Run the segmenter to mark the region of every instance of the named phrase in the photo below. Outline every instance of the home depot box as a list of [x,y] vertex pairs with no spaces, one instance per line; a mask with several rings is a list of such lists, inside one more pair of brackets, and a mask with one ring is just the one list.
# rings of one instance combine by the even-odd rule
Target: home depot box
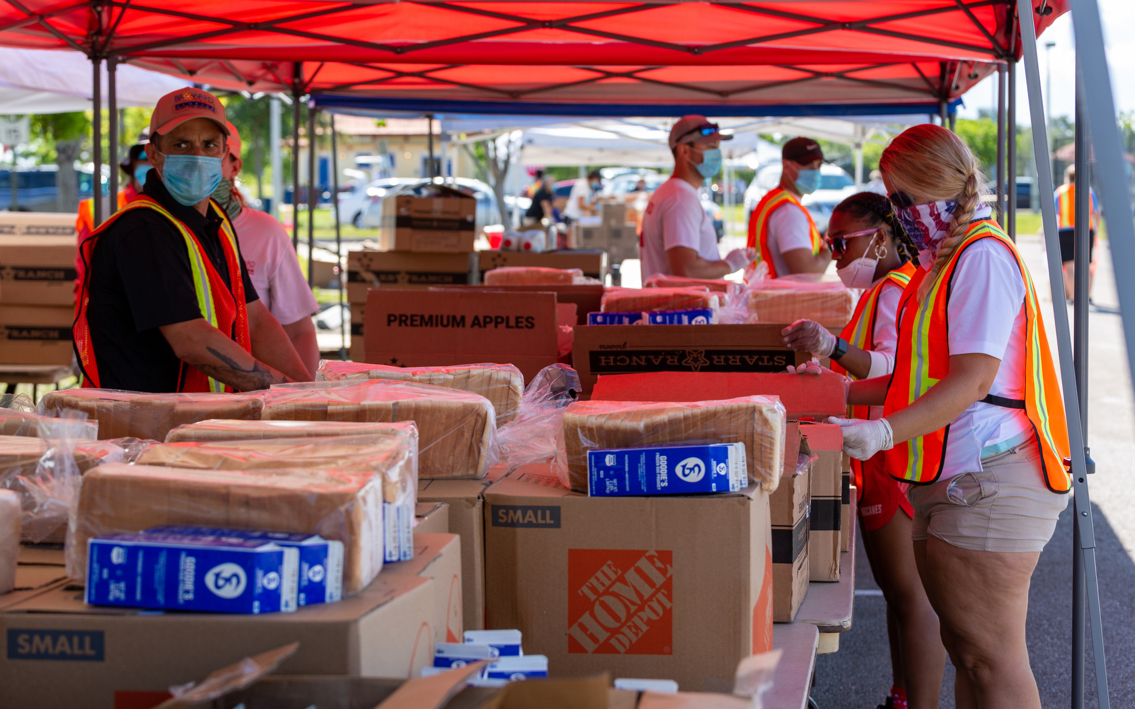
[[433,504],[444,503],[448,505],[448,531],[461,537],[461,558],[463,597],[463,628],[469,630],[484,630],[485,584],[484,540],[484,492],[506,472],[502,465],[491,468],[483,480],[449,480],[445,479],[419,480],[417,499],[419,503]]
[[[851,515],[856,514],[851,505],[853,478],[851,459],[846,453],[842,455],[842,462],[841,466],[842,472],[841,513],[841,550],[846,553],[850,548]],[[860,499],[857,494],[856,500]]]
[[780,325],[664,325],[645,327],[634,325],[609,325],[605,326],[580,326],[574,330],[573,363],[579,374],[585,393],[590,393],[600,375],[671,372],[731,373],[784,372],[788,365],[805,362],[811,355],[790,351],[783,343]]
[[76,241],[75,236],[54,236],[26,235],[22,236],[0,235],[0,303],[45,306],[73,306],[74,296]]
[[787,425],[785,464],[779,486],[770,496],[773,573],[774,622],[792,622],[807,592],[810,579],[810,564],[808,553],[810,498],[808,466],[798,467],[797,457],[790,454],[800,449],[799,424],[793,422]]
[[414,533],[414,557],[409,560],[392,563],[384,566],[384,570],[391,574],[424,576],[434,580],[434,611],[432,623],[434,643],[461,643],[464,631],[463,623],[462,584],[461,571],[462,561],[460,536],[449,534]]
[[[576,305],[579,321],[586,322],[589,313],[601,311],[602,298],[605,292],[605,286],[598,284],[557,284],[553,285],[512,285],[476,286],[464,287],[480,290],[488,290],[519,293],[546,292],[556,293],[557,303],[562,304],[568,303]],[[463,287],[435,287],[430,289],[435,290],[449,289],[457,290]]]
[[771,647],[772,567],[767,494],[757,485],[735,494],[620,498],[591,498],[565,489],[546,464],[521,467],[485,492],[486,617],[489,628],[518,628],[523,633],[525,654],[545,654],[555,674],[573,676],[609,671],[613,676],[674,679],[686,691],[732,683],[738,660]]
[[815,461],[812,466],[810,476],[810,518],[808,548],[811,581],[826,582],[837,582],[840,578],[842,511],[842,433],[838,425],[830,424],[801,423],[800,430]]
[[0,303],[0,364],[20,364],[69,365],[72,360],[72,327],[74,319],[74,310],[72,305],[58,306],[8,305]]
[[474,253],[420,253],[408,251],[385,251],[363,250],[348,252],[348,300],[352,303],[365,303],[367,290],[373,288],[424,289],[434,286],[477,284],[479,278],[478,255]]
[[383,251],[400,251],[469,253],[473,251],[476,234],[476,199],[471,195],[442,185],[429,184],[407,188],[387,194],[383,199],[381,222],[378,241]]
[[0,236],[19,236],[42,237],[47,236],[76,237],[76,216],[74,212],[68,213],[44,212],[0,212]]
[[579,269],[583,275],[603,281],[607,275],[608,259],[604,249],[580,249],[578,250],[555,251],[540,253],[499,251],[493,250],[480,252],[479,266],[482,273],[496,268],[507,267],[542,267],[568,270]]
[[378,289],[370,291],[367,302],[365,333],[366,362],[399,366],[429,366],[491,362],[515,364],[529,381],[543,368],[556,362],[558,357],[557,297],[552,293],[532,293],[520,298],[508,293],[485,291],[409,291]]

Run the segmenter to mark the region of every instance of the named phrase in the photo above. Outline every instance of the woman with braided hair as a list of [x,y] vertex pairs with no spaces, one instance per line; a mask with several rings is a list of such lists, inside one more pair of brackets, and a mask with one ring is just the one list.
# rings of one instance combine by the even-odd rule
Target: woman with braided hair
[[[813,320],[798,320],[782,332],[786,346],[832,359],[834,369],[860,380],[889,375],[894,366],[897,343],[896,318],[900,296],[916,270],[918,253],[886,197],[865,191],[848,197],[833,210],[826,238],[844,285],[864,290],[853,317],[838,338]],[[886,600],[893,683],[883,709],[938,707],[946,654],[939,637],[938,619],[921,584],[911,544],[913,510],[906,495],[906,486],[885,473],[882,452],[865,461],[852,461],[859,495],[858,508],[864,545],[874,576]],[[866,419],[882,417],[881,406],[860,406],[852,408],[852,417]]]
[[973,154],[960,138],[943,128],[929,124],[912,127],[894,139],[882,155],[879,169],[898,217],[917,248],[919,267],[898,302],[898,343],[892,375],[852,382],[848,398],[852,405],[883,405],[883,417],[871,420],[835,420],[843,427],[845,451],[854,458],[867,461],[883,450],[887,474],[911,485],[908,495],[914,511],[912,530],[914,554],[926,594],[940,620],[942,641],[956,669],[955,698],[958,709],[985,707],[1040,708],[1039,696],[1029,663],[1025,634],[1029,584],[1033,570],[1067,502],[1071,481],[1063,462],[1069,450],[1062,398],[1031,277],[1017,250],[992,217],[981,195],[982,177]]

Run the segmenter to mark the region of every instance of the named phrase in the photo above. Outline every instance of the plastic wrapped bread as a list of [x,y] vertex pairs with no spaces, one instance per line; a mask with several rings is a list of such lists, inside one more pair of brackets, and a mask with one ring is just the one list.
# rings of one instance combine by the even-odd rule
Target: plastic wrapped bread
[[93,537],[113,533],[139,532],[160,525],[206,526],[261,531],[314,534],[344,543],[344,591],[354,594],[367,586],[381,570],[383,559],[382,480],[377,477],[360,473],[295,469],[242,471],[216,470],[190,470],[152,466],[111,464],[94,469],[82,478],[78,500],[71,513],[66,552],[67,572],[73,579],[85,579],[88,541]]
[[21,538],[21,505],[19,496],[13,491],[0,489],[0,596],[14,590],[17,563]]
[[786,432],[785,410],[776,396],[748,396],[729,400],[682,403],[653,403],[600,401],[578,402],[568,406],[563,415],[562,437],[558,446],[556,468],[562,482],[575,491],[588,492],[588,451],[595,449],[621,449],[685,444],[744,443],[751,481],[761,483],[770,493],[777,488],[782,467]]
[[829,328],[842,328],[852,319],[856,302],[855,294],[840,282],[812,282],[788,278],[779,278],[755,281],[739,297],[743,306],[751,315],[750,322],[784,324],[790,324],[801,319],[809,319]]
[[721,304],[721,295],[704,287],[692,287],[688,288],[649,288],[639,289],[619,288],[609,289],[602,298],[601,308],[602,312],[649,312],[692,309],[718,309]]
[[168,443],[192,441],[204,442],[269,439],[325,437],[382,434],[398,436],[409,436],[412,428],[414,440],[417,441],[417,429],[413,422],[370,423],[364,422],[260,420],[256,421],[213,419],[180,426],[170,431],[164,442]]
[[498,458],[495,438],[496,414],[492,404],[485,397],[458,390],[398,381],[368,380],[356,383],[328,382],[274,386],[266,395],[263,416],[265,420],[385,422],[412,421],[417,424],[419,439],[419,476],[423,478],[482,478]]
[[208,393],[154,394],[101,389],[72,389],[47,393],[40,402],[40,414],[58,416],[69,410],[80,411],[99,423],[98,434],[101,439],[129,437],[162,441],[171,429],[181,425],[209,419],[259,419],[262,406],[261,393]]
[[701,279],[670,275],[657,274],[647,279],[643,284],[643,288],[705,288],[711,292],[728,293],[742,288],[744,284],[722,279]]
[[412,505],[416,503],[417,479],[416,473],[417,431],[412,423],[398,430],[398,434],[377,434],[315,438],[269,439],[217,442],[155,443],[146,448],[137,459],[136,464],[209,470],[247,470],[301,468],[308,469],[332,469],[344,472],[358,472],[381,476],[383,480],[383,498],[386,503]]
[[512,364],[478,364],[407,368],[342,361],[321,360],[316,379],[331,381],[374,379],[398,380],[465,391],[485,397],[492,403],[497,414],[496,423],[499,428],[516,417],[524,390],[523,374]]
[[58,431],[60,426],[67,426],[68,436],[73,439],[96,439],[98,432],[98,421],[88,421],[82,418],[71,418],[63,419],[44,416],[31,412],[0,408],[0,435],[30,437],[51,437]]
[[560,269],[544,267],[501,267],[486,271],[483,276],[484,285],[488,286],[501,285],[570,285],[583,277],[581,269]]

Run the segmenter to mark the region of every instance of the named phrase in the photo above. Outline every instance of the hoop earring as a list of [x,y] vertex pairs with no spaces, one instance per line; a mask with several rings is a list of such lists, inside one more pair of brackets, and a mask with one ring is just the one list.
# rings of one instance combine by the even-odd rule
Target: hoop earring
[[876,246],[875,251],[876,260],[880,260],[884,258],[888,255],[888,250],[885,242],[881,242]]

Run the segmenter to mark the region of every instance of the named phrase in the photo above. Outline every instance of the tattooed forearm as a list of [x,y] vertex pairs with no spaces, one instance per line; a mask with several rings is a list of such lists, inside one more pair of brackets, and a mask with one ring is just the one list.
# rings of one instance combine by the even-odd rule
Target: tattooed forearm
[[227,355],[210,346],[206,346],[206,351],[223,364],[196,364],[196,368],[208,376],[231,385],[243,391],[266,389],[271,385],[288,381],[287,377],[254,359],[250,368],[246,367]]

